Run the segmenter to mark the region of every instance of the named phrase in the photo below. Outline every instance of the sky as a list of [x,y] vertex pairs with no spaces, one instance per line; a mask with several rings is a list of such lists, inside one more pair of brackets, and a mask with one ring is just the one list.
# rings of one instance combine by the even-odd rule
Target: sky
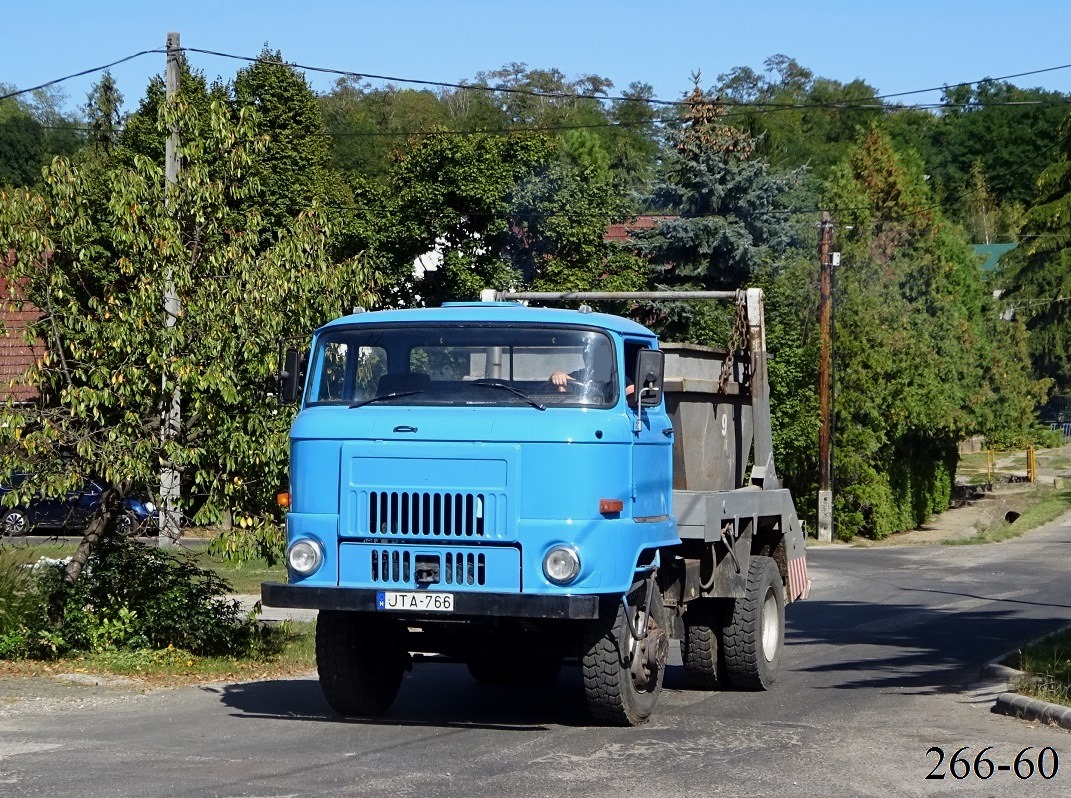
[[[257,0],[181,0],[173,3],[84,0],[0,0],[4,22],[0,30],[0,83],[24,89],[164,45],[168,31],[180,32],[182,46],[253,57],[267,44],[291,63],[418,80],[457,82],[516,61],[534,68],[557,68],[570,79],[591,73],[613,80],[615,95],[636,81],[651,84],[658,99],[678,100],[691,89],[693,72],[700,72],[703,89],[716,85],[718,75],[743,65],[761,72],[763,61],[773,54],[787,54],[819,76],[847,82],[860,77],[884,95],[1059,67],[1063,68],[1009,80],[1017,85],[1071,92],[1071,0],[870,0],[810,2],[787,0],[663,0],[659,3],[630,0],[497,0],[349,0]],[[165,55],[155,52],[111,68],[130,111],[135,108],[151,75],[164,73]],[[244,62],[190,52],[187,59],[208,78],[231,79]],[[69,111],[81,106],[98,73],[62,82]],[[315,91],[329,91],[335,77],[305,73]],[[937,92],[904,99],[922,103],[940,100]]]

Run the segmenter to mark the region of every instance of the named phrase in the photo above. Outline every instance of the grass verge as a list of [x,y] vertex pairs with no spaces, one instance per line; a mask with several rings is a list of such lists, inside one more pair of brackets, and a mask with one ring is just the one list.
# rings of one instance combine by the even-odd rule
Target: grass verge
[[1039,488],[1037,492],[1038,500],[1027,509],[1012,523],[1001,520],[971,537],[960,539],[952,539],[944,541],[947,545],[968,545],[999,542],[1017,537],[1028,531],[1052,522],[1071,509],[1071,490],[1046,488]]
[[1016,667],[1026,673],[1014,687],[1016,692],[1047,702],[1071,707],[1071,629],[1041,641],[1025,649],[1020,653]]

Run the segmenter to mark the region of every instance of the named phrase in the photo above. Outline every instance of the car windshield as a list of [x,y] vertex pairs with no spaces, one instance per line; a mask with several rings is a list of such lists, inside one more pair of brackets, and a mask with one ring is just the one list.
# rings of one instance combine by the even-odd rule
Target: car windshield
[[309,369],[306,393],[306,405],[349,405],[358,413],[360,407],[384,405],[421,405],[570,406],[609,407],[616,403],[619,392],[613,345],[607,333],[587,328],[457,324],[435,325],[358,326],[333,329],[320,336]]

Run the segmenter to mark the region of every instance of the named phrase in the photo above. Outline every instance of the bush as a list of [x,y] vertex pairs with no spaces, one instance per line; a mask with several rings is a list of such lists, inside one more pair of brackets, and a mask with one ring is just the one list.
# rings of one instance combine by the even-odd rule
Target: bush
[[266,636],[254,617],[243,612],[238,601],[228,598],[230,588],[226,581],[214,573],[196,567],[183,552],[172,553],[117,537],[109,537],[99,542],[79,580],[73,585],[64,584],[60,567],[47,569],[37,577],[37,605],[27,611],[5,647],[0,639],[0,657],[48,658],[78,652],[158,650],[171,647],[202,656],[250,656],[262,651]]
[[37,632],[46,626],[46,597],[32,573],[4,551],[0,550],[0,659],[15,659],[30,656],[33,651],[41,648]]

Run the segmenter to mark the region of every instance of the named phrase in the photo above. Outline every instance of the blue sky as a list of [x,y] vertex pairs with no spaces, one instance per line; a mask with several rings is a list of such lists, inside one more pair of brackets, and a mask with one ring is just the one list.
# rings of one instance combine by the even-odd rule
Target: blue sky
[[[677,99],[691,88],[690,73],[701,69],[704,89],[736,65],[760,69],[766,56],[784,52],[820,76],[846,81],[862,77],[884,95],[1071,64],[1071,0],[901,0],[897,2],[754,0],[636,2],[632,0],[530,0],[526,2],[470,0],[303,1],[181,0],[175,4],[95,0],[8,1],[0,34],[0,82],[24,88],[164,45],[167,31],[179,31],[184,46],[255,57],[265,42],[291,62],[367,73],[453,82],[513,61],[560,69],[570,78],[593,73],[612,79],[618,91],[635,81],[649,82],[660,99]],[[129,110],[136,106],[150,74],[163,73],[164,55],[151,54],[112,69]],[[1071,94],[1071,68],[1012,80],[1019,86],[1042,86]],[[191,63],[210,77],[232,78],[241,62],[190,53]],[[97,75],[64,82],[70,108],[79,106]],[[310,82],[317,91],[328,90],[334,79],[309,73]],[[914,98],[918,103],[938,100],[937,93]]]

